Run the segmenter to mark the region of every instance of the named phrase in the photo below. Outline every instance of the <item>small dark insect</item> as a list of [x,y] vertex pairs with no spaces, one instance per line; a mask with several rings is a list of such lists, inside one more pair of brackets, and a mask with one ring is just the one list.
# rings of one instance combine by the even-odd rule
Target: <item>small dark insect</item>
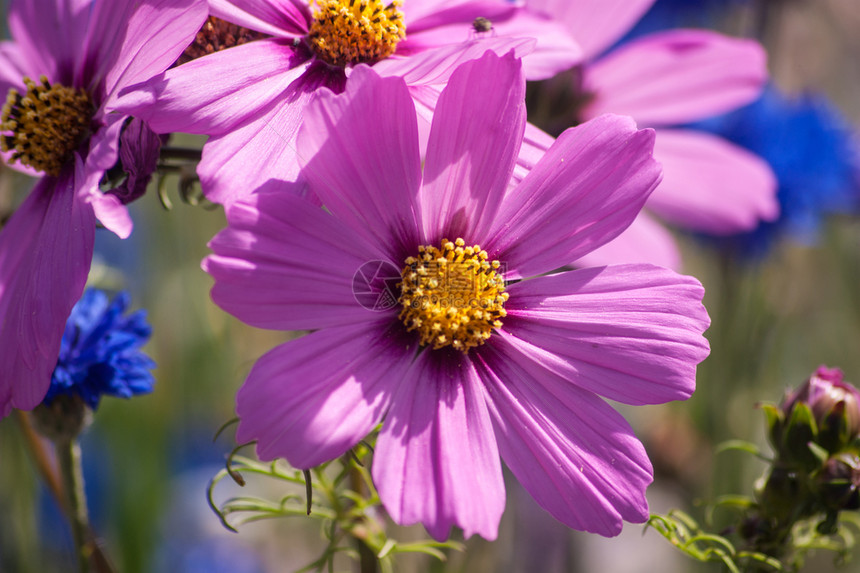
[[492,30],[492,22],[488,19],[484,17],[478,17],[473,21],[472,26],[475,32],[488,32]]

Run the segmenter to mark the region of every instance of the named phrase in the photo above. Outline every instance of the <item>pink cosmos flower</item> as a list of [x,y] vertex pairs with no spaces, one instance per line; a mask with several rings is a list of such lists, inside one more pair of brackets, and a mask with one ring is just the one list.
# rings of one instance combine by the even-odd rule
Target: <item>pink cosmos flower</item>
[[170,70],[122,103],[124,111],[145,119],[156,132],[178,131],[209,135],[198,170],[204,192],[210,200],[227,204],[271,179],[295,181],[299,169],[298,156],[305,151],[295,146],[305,107],[322,87],[341,93],[356,63],[372,64],[379,75],[404,77],[424,116],[429,117],[438,91],[424,88],[444,84],[457,64],[479,57],[488,49],[502,54],[515,47],[518,55],[529,54],[524,63],[530,78],[541,79],[579,63],[581,51],[567,32],[547,16],[535,15],[504,0],[401,0],[315,0],[209,0],[211,15],[270,37],[221,50]]
[[[658,128],[654,155],[664,168],[664,180],[648,200],[647,207],[628,230],[616,240],[586,257],[580,264],[604,264],[608,262],[651,262],[675,268],[681,263],[674,239],[650,215],[687,230],[719,235],[750,231],[762,221],[777,218],[776,179],[767,163],[759,157],[719,137],[696,130],[669,127],[702,119],[740,107],[758,97],[766,80],[765,52],[758,43],[702,30],[674,30],[647,35],[600,55],[634,25],[655,0],[524,0],[528,8],[548,14],[566,25],[585,51],[585,63],[581,68],[581,84],[574,86],[586,102],[578,115],[584,121],[608,112],[633,116],[639,125]],[[545,149],[549,144],[546,140],[538,149]]]
[[126,209],[116,196],[99,191],[101,177],[117,160],[117,141],[127,116],[110,112],[119,91],[129,85],[139,83],[166,69],[190,42],[206,15],[206,6],[197,0],[119,0],[90,2],[85,0],[12,0],[8,22],[13,41],[0,43],[0,91],[8,95],[2,118],[3,159],[12,167],[42,177],[0,232],[0,365],[0,418],[13,408],[30,409],[38,405],[46,394],[57,359],[66,319],[82,292],[91,262],[96,220],[123,238],[129,235],[132,225]]
[[525,127],[524,83],[518,59],[489,53],[456,69],[440,97],[422,164],[415,107],[406,82],[357,66],[343,94],[323,93],[305,110],[306,120],[298,138],[306,181],[327,210],[284,189],[298,183],[274,183],[227,207],[228,227],[214,238],[203,266],[214,278],[213,301],[242,320],[260,328],[315,331],[275,348],[258,360],[237,396],[238,441],[255,441],[260,459],[285,458],[296,467],[309,468],[342,455],[384,420],[375,449],[372,471],[383,504],[397,523],[423,523],[435,538],[444,539],[454,525],[492,540],[506,502],[499,456],[545,509],[568,526],[609,536],[619,533],[623,520],[642,522],[648,515],[644,491],[653,478],[650,461],[628,424],[602,397],[629,404],[651,404],[690,397],[697,365],[709,352],[702,334],[710,322],[701,300],[703,289],[695,279],[644,263],[549,274],[616,236],[631,222],[661,177],[652,155],[653,131],[637,129],[629,118],[606,115],[564,132],[513,192],[506,193]]

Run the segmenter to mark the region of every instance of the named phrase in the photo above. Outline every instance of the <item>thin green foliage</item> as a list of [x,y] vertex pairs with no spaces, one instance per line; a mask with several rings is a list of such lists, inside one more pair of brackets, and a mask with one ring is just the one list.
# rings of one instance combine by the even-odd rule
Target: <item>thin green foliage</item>
[[738,550],[729,538],[719,535],[705,532],[692,517],[680,510],[673,510],[664,516],[653,514],[646,524],[646,529],[650,527],[659,533],[673,545],[686,555],[700,562],[719,562],[731,573],[739,573],[750,570],[749,565],[760,566],[758,570],[779,572],[788,571],[779,560],[759,552]]
[[[388,537],[385,524],[379,520],[381,502],[363,458],[372,452],[370,445],[364,442],[338,460],[307,470],[292,469],[283,462],[262,462],[237,454],[238,447],[228,456],[227,465],[211,479],[207,492],[207,501],[225,528],[236,533],[243,524],[264,520],[289,517],[309,517],[320,521],[325,545],[319,557],[298,571],[334,571],[335,557],[342,556],[358,560],[362,550],[372,552],[382,573],[393,573],[395,556],[407,553],[421,553],[442,561],[447,559],[446,550],[463,550],[463,545],[455,541],[438,542],[430,539],[404,543]],[[244,486],[252,476],[281,483],[289,492],[274,500],[253,496],[233,496],[219,503],[215,500],[215,489],[228,475],[237,484]]]

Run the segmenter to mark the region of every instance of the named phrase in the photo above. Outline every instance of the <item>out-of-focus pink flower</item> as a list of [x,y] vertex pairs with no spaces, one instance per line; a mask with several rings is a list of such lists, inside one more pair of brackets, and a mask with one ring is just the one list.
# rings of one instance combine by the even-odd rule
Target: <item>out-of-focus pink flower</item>
[[31,409],[40,403],[46,394],[57,359],[67,317],[82,293],[91,262],[96,220],[121,237],[127,237],[133,227],[126,208],[116,196],[98,190],[102,176],[117,160],[117,141],[127,116],[112,112],[120,89],[146,80],[166,69],[190,42],[207,14],[203,0],[114,0],[110,1],[12,0],[8,20],[12,41],[0,43],[0,93],[9,94],[3,112],[4,159],[10,166],[42,178],[0,232],[0,365],[0,417],[7,415],[12,408]]
[[[310,4],[305,0],[209,0],[212,16],[269,36],[192,60],[171,70],[125,100],[122,109],[144,119],[158,132],[179,131],[209,135],[198,170],[203,190],[209,200],[227,204],[271,180],[296,180],[303,149],[297,147],[296,138],[307,105],[323,87],[340,94],[347,82],[354,64],[371,64],[379,75],[404,78],[425,117],[430,118],[438,91],[459,63],[480,57],[487,50],[504,53],[515,47],[531,79],[543,79],[581,62],[581,50],[559,23],[502,0],[430,0],[387,3],[379,0],[351,3],[347,0],[318,0]],[[476,30],[475,20],[480,17],[489,22],[490,30]],[[379,24],[360,24],[361,6],[367,22],[379,20]],[[348,29],[354,33],[348,38],[342,32]]]
[[204,267],[214,278],[213,301],[242,320],[260,328],[315,331],[271,350],[257,361],[237,397],[240,442],[255,441],[260,459],[285,458],[296,467],[309,468],[342,455],[383,421],[371,469],[383,504],[397,523],[423,523],[436,539],[446,538],[452,526],[493,539],[506,501],[499,456],[541,505],[568,526],[609,536],[619,533],[623,520],[642,522],[648,517],[645,489],[652,479],[651,463],[628,423],[601,397],[629,404],[653,404],[689,397],[694,390],[696,365],[708,354],[703,289],[695,279],[644,263],[549,274],[617,236],[632,221],[661,177],[652,155],[653,130],[638,130],[629,118],[605,115],[564,132],[517,186],[508,190],[525,128],[524,81],[517,58],[489,53],[454,70],[440,96],[422,160],[415,106],[403,78],[380,77],[372,67],[356,66],[343,94],[323,93],[308,108],[298,140],[306,183],[327,208],[323,210],[290,190],[298,183],[273,183],[227,207],[228,227],[213,239]]
[[[757,98],[767,78],[765,51],[754,41],[732,38],[705,30],[675,30],[650,34],[603,53],[626,32],[650,6],[654,0],[526,0],[525,5],[563,21],[585,51],[586,59],[575,87],[585,103],[578,114],[583,121],[608,112],[633,116],[640,127],[656,127],[655,158],[664,166],[664,179],[647,203],[647,210],[662,220],[687,230],[719,235],[750,231],[762,221],[777,218],[776,179],[765,160],[719,137],[692,129],[670,128],[735,109]],[[670,235],[653,224],[636,224],[612,243],[590,254],[580,265],[646,261],[677,268],[681,258]]]

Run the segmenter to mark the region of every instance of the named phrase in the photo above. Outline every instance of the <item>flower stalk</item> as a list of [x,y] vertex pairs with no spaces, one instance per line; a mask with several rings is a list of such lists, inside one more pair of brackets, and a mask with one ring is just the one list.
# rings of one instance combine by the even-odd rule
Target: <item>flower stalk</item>
[[68,439],[55,442],[55,450],[60,471],[60,477],[63,484],[68,511],[68,517],[71,529],[78,562],[78,572],[83,573],[90,573],[90,560],[93,550],[93,543],[89,533],[89,521],[87,509],[81,460],[81,450],[80,445],[76,439]]
[[[71,523],[74,518],[73,514],[74,510],[70,498],[73,492],[65,493],[70,484],[63,474],[63,458],[59,454],[59,444],[54,440],[57,464],[52,460],[43,438],[39,434],[29,414],[19,410],[17,417],[26,444],[38,473],[53,497],[68,517]],[[98,537],[89,523],[83,491],[83,479],[80,467],[80,447],[75,440],[72,440],[77,451],[76,456],[78,466],[77,470],[72,469],[76,474],[75,481],[80,484],[80,495],[76,497],[78,503],[83,503],[83,533],[87,544],[85,553],[76,551],[77,555],[85,554],[88,558],[88,565],[93,573],[116,573],[113,565],[98,542]],[[41,432],[42,420],[37,419],[36,424]],[[72,524],[73,536],[75,535],[75,525]]]
[[[378,573],[378,559],[376,554],[366,541],[361,536],[353,534],[353,538],[358,552],[359,558],[358,562],[360,573]],[[348,469],[351,489],[359,495],[365,497],[368,493],[364,477],[358,465],[354,461],[344,460],[348,465]],[[361,519],[369,522],[369,518],[365,515]]]

